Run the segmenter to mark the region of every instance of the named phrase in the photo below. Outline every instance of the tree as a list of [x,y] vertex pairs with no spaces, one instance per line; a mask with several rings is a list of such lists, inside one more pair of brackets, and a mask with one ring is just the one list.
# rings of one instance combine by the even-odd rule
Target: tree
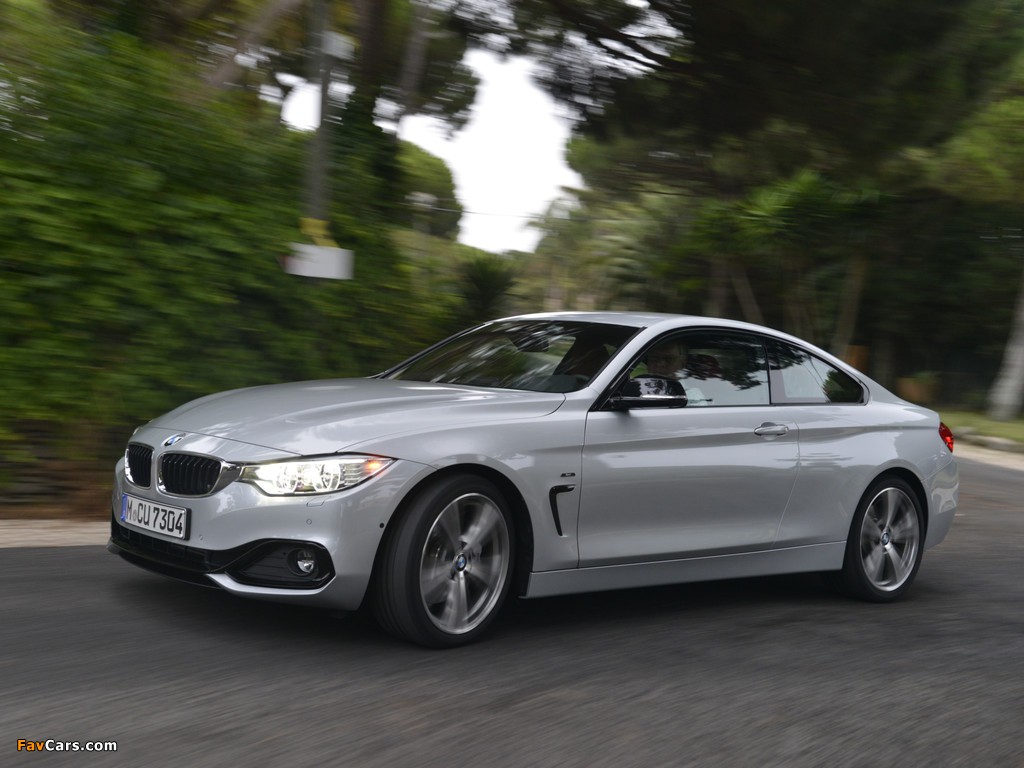
[[457,198],[452,173],[444,161],[412,143],[403,141],[398,152],[403,181],[401,193],[409,204],[402,222],[407,226],[420,228],[430,235],[448,238],[452,240],[457,239],[463,209]]
[[990,391],[988,413],[991,418],[999,420],[1011,420],[1018,417],[1024,404],[1024,271],[1022,271],[1021,283],[1014,312],[1010,335],[1007,341],[1001,368]]
[[[992,101],[967,124],[962,131],[937,152],[919,158],[927,167],[935,186],[966,200],[1019,210],[1024,203],[1024,144],[1021,140],[1021,128],[1024,124],[1024,54],[1018,58],[1014,73],[994,96]],[[1024,405],[1024,268],[1001,367],[989,394],[988,411],[991,418],[1002,420],[1017,418]],[[1017,246],[1017,254],[1024,265],[1024,248]],[[1020,242],[1018,227],[1016,242]]]
[[[125,429],[202,393],[273,381],[370,374],[383,369],[438,335],[448,318],[434,309],[435,297],[416,291],[410,270],[390,241],[390,231],[341,217],[348,245],[359,253],[354,281],[312,281],[285,274],[278,263],[296,234],[303,138],[271,114],[253,115],[244,101],[192,88],[199,76],[176,55],[122,33],[85,34],[37,8],[10,14],[0,32],[0,47],[7,53],[0,76],[0,282],[0,386],[15,406],[0,413],[0,439],[8,450],[40,424],[55,438],[78,438],[78,444],[59,443],[61,456],[102,451],[105,435],[122,443]],[[411,329],[394,307],[426,320]]]
[[456,267],[456,280],[457,290],[462,299],[461,309],[456,319],[460,328],[481,323],[508,314],[509,295],[515,283],[518,269],[515,264],[503,256],[478,251],[463,258]]
[[[510,3],[516,24],[506,37],[508,49],[537,51],[545,63],[542,80],[580,119],[569,157],[592,189],[616,200],[634,201],[657,185],[677,196],[693,195],[698,213],[684,248],[666,248],[661,258],[676,261],[679,274],[703,260],[708,312],[740,311],[751,320],[760,316],[832,347],[838,354],[866,333],[907,343],[913,351],[896,359],[882,342],[876,359],[918,365],[920,339],[936,336],[939,326],[923,327],[900,307],[916,306],[935,262],[964,279],[966,267],[943,254],[1003,262],[960,230],[965,217],[978,211],[956,205],[948,184],[938,196],[923,167],[908,169],[907,157],[952,145],[998,91],[1024,41],[1024,3],[969,0],[945,4],[872,2],[842,6],[795,2],[768,5],[741,0],[717,2],[522,0]],[[971,174],[1000,172],[1011,187],[1019,178],[995,152],[988,158],[970,157]],[[768,296],[786,296],[790,316],[773,320]],[[916,229],[896,220],[900,216],[934,216]],[[1003,115],[1008,134],[1019,135],[1020,116]],[[584,195],[580,220],[598,214]],[[911,290],[910,298],[891,295],[892,282]],[[948,330],[960,321],[944,315],[941,328]],[[888,313],[880,312],[880,295],[893,303]],[[801,191],[800,179],[818,179]],[[991,300],[991,289],[974,289]]]
[[469,26],[489,41],[503,35],[507,50],[527,50],[540,58],[542,85],[579,115],[581,132],[604,139],[688,131],[687,143],[708,150],[726,136],[748,138],[777,120],[804,127],[843,157],[851,172],[908,144],[927,145],[947,137],[1002,73],[1021,43],[1021,1],[959,0],[948,2],[873,0],[852,4],[826,4],[805,0],[766,4],[755,0],[698,0],[688,3],[660,0],[639,3],[628,0],[507,0],[508,13],[485,14],[481,0],[463,0],[459,4]]

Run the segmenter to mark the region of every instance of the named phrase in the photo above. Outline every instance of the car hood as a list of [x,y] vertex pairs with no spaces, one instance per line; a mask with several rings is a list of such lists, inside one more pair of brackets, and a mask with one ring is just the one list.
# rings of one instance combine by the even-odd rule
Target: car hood
[[561,394],[376,379],[343,379],[289,383],[229,391],[194,400],[152,421],[150,427],[221,438],[302,455],[311,455],[337,452],[355,444],[408,432],[421,432],[429,428],[533,418],[553,412],[566,400]]

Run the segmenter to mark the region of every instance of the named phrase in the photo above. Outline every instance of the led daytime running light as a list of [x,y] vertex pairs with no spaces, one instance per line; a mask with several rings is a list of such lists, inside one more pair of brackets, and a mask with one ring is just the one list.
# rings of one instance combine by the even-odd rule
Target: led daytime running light
[[244,466],[240,477],[242,481],[254,483],[265,494],[278,496],[323,494],[347,489],[373,477],[393,463],[392,459],[373,456],[350,456],[294,460]]

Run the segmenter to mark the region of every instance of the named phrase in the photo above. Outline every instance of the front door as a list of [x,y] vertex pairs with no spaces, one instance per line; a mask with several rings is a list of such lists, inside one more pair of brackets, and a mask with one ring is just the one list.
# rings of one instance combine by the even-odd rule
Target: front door
[[[691,332],[671,338],[683,361],[677,377],[689,392],[690,404],[680,408],[645,407],[625,411],[599,410],[588,414],[584,445],[578,530],[581,567],[655,561],[766,550],[773,545],[797,475],[799,458],[798,426],[783,410],[769,405],[766,362],[760,339],[751,335],[714,332]],[[628,375],[646,374],[647,368],[639,368]]]

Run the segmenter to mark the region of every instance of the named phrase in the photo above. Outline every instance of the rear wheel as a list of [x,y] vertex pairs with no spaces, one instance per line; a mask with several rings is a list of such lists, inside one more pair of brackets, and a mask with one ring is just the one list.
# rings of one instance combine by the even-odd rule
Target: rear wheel
[[901,598],[910,587],[918,571],[923,553],[923,516],[917,496],[906,482],[894,476],[887,476],[876,481],[863,497],[854,516],[846,548],[843,569],[838,575],[838,585],[851,596],[875,602],[888,602]]
[[374,612],[381,625],[390,633],[428,647],[451,647],[475,641],[492,624],[507,594],[511,581],[514,537],[509,505],[501,493],[490,481],[471,475],[455,475],[440,479],[422,489],[410,503],[385,545],[374,583]]

